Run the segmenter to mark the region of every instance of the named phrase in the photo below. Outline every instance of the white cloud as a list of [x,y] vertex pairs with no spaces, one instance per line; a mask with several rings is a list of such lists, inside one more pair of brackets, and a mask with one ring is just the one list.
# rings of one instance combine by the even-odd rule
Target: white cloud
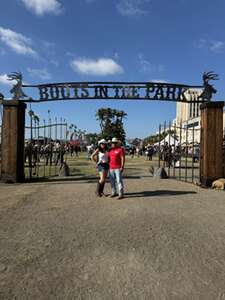
[[55,43],[47,41],[43,41],[43,44],[45,48],[50,49],[55,47],[56,46]]
[[0,75],[0,84],[11,86],[17,82],[14,81],[9,81],[8,79],[8,75],[7,74],[4,74]]
[[116,6],[117,9],[119,13],[123,16],[136,16],[146,14],[148,11],[143,7],[144,3],[149,2],[149,0],[119,0],[119,1]]
[[28,38],[21,34],[11,30],[12,29],[8,29],[1,27],[0,28],[0,39],[1,41],[15,52],[18,54],[22,54],[27,55],[37,56],[37,52],[31,48],[32,41]]
[[68,51],[64,54],[66,55],[64,56],[75,57],[75,54],[69,51]]
[[162,64],[153,64],[146,59],[142,53],[141,53],[139,54],[138,55],[138,61],[140,69],[140,72],[146,73],[153,72],[161,73],[164,72],[165,68],[166,67]]
[[30,75],[30,76],[39,78],[43,80],[48,80],[52,78],[51,74],[50,74],[46,68],[40,69],[36,69],[28,68],[27,70]]
[[139,62],[140,66],[140,70],[143,72],[150,72],[154,71],[154,65],[149,62],[149,61],[145,59],[143,54],[139,54],[138,57]]
[[215,41],[207,39],[202,38],[196,43],[197,48],[209,50],[215,53],[219,53],[223,51],[225,47],[225,42],[219,40]]
[[49,62],[56,67],[60,66],[59,65],[59,61],[55,60],[56,59],[51,59]]
[[140,71],[143,72],[160,72],[158,73],[164,72],[165,68],[163,64],[153,64],[146,59],[142,53],[141,52],[138,56],[138,60],[140,67]]
[[201,38],[198,42],[196,46],[198,47],[196,48],[202,48],[206,47],[207,43],[207,41],[205,39]]
[[214,52],[219,52],[223,50],[225,46],[225,43],[221,41],[213,41],[215,42],[211,42],[211,45],[210,50]]
[[112,59],[108,58],[101,58],[94,60],[95,59],[81,58],[79,59],[75,59],[71,62],[71,66],[74,71],[77,72],[88,75],[97,75],[101,76],[118,74],[123,73],[123,68],[117,63]]
[[53,14],[57,15],[62,11],[62,7],[59,1],[57,0],[21,0],[29,10],[30,10],[34,13],[39,16],[41,16],[45,14]]
[[119,53],[117,52],[114,53],[114,58],[117,59],[119,59]]

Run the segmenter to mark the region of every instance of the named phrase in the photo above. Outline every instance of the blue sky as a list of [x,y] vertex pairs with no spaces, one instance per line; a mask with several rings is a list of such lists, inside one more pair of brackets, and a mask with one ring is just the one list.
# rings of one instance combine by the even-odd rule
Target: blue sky
[[[1,0],[0,8],[1,12],[0,27],[0,89],[8,98],[10,87],[5,75],[13,71],[20,71],[24,74],[24,82],[31,83],[74,81],[146,81],[156,80],[197,85],[201,84],[201,75],[203,71],[213,70],[220,75],[220,81],[215,83],[218,89],[217,99],[224,99],[225,86],[224,82],[225,74],[225,0],[219,0],[74,0]],[[46,103],[33,105],[32,109],[42,118],[47,118],[47,112],[49,108],[53,117],[65,117],[69,123],[75,123],[79,127],[90,132],[99,131],[99,126],[95,119],[95,112],[100,107],[111,107],[125,110],[129,114],[125,124],[128,137],[145,137],[156,130],[160,121],[171,120],[175,117],[175,104],[163,102],[157,102],[96,101],[87,101],[83,100]]]

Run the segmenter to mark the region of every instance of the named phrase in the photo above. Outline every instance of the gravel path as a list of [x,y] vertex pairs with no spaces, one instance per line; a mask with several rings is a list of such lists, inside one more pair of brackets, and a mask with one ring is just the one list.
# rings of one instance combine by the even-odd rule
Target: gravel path
[[196,186],[171,180],[157,180],[147,177],[130,178],[125,181],[127,197],[121,201],[105,198],[99,199],[94,196],[95,183],[91,181],[66,181],[17,185],[1,185],[0,206],[0,299],[47,299],[88,299],[92,300],[131,299],[202,299],[206,300],[225,299],[225,193],[201,189]]

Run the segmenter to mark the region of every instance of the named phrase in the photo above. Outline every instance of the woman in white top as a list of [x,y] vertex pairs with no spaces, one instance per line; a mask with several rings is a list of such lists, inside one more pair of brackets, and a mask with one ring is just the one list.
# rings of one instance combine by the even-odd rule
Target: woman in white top
[[91,157],[91,159],[95,162],[96,162],[99,175],[100,178],[97,185],[96,194],[97,196],[101,197],[105,194],[103,192],[109,168],[109,160],[107,148],[107,143],[105,139],[103,139],[98,142],[98,147],[94,152]]

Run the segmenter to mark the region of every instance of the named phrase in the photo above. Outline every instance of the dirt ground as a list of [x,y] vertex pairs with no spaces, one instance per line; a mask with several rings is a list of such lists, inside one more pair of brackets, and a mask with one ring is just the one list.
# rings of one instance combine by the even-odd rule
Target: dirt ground
[[[15,185],[1,185],[0,204],[0,299],[47,299],[88,299],[92,300],[131,299],[202,299],[206,300],[225,299],[225,192],[205,190],[193,185],[171,180],[158,180],[146,176],[131,176],[125,180],[126,190],[126,197],[123,201],[107,198],[97,199],[94,194],[95,180],[86,180],[54,181],[49,182]],[[107,185],[106,192],[111,191]]]

